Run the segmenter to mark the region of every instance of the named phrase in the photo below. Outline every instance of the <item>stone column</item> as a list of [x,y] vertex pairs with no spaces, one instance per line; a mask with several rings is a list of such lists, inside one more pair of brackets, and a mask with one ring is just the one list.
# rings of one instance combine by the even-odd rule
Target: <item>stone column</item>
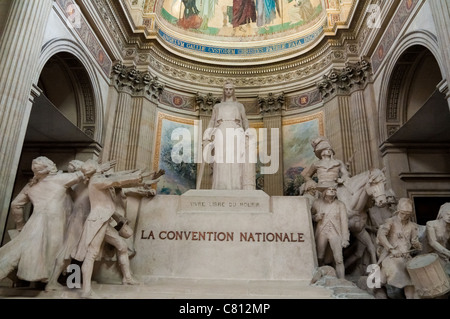
[[52,9],[53,0],[14,0],[11,5],[7,22],[0,43],[0,93],[0,135],[2,139],[0,146],[0,205],[1,210],[0,221],[0,235],[2,235],[8,212],[17,169],[32,106],[30,95],[38,62],[48,18]]
[[108,124],[114,128],[111,138],[111,146],[108,158],[110,160],[116,160],[115,170],[119,171],[127,169],[128,145],[129,141],[130,129],[132,101],[131,94],[125,90],[119,92],[118,102],[113,122]]
[[381,169],[383,166],[381,160],[381,153],[379,147],[380,146],[379,139],[380,133],[379,124],[378,107],[376,103],[374,87],[373,83],[369,82],[365,88],[363,92],[364,96],[365,107],[368,121],[368,129],[370,141],[371,156],[371,160],[372,166]]
[[[212,164],[206,163],[202,164],[200,162],[197,166],[198,174],[197,174],[197,178],[201,178],[201,180],[200,189],[211,189],[212,185]],[[209,123],[211,118],[211,115],[201,114],[200,119],[202,127],[202,133],[201,131],[202,137],[204,132],[208,126]],[[202,167],[203,164],[203,172],[201,177],[198,175],[200,172],[200,168]],[[204,161],[203,155],[202,157],[202,162]],[[203,150],[203,146],[200,150],[198,151]]]
[[450,26],[450,2],[447,0],[434,0],[429,2],[434,20],[440,51],[442,56],[443,70],[442,69],[443,77],[447,83],[439,88],[445,94],[450,108],[450,92],[448,88],[450,79],[450,32],[449,34]]
[[350,108],[350,117],[352,125],[351,127],[353,140],[353,147],[355,151],[354,155],[351,159],[352,165],[354,167],[353,176],[371,168],[372,166],[371,152],[369,130],[369,125],[365,106],[364,93],[362,90],[358,90],[351,95],[350,100],[351,107]]
[[371,67],[368,61],[363,57],[360,62],[354,63],[347,63],[345,70],[347,76],[351,79],[349,83],[350,93],[350,116],[354,154],[352,156],[350,165],[353,169],[352,174],[354,175],[359,174],[374,167],[379,167],[380,159],[379,149],[377,141],[378,119],[375,103],[375,99],[372,92],[373,86],[369,84]]
[[354,63],[346,63],[346,67],[340,70],[334,69],[327,75],[323,79],[318,85],[324,99],[326,136],[330,141],[335,151],[335,158],[341,160],[345,163],[349,162],[349,170],[352,175],[356,175],[370,168],[374,162],[372,158],[374,154],[371,149],[371,142],[375,139],[374,135],[376,122],[370,122],[368,115],[373,116],[373,112],[366,106],[364,92],[370,71],[370,65],[363,57],[360,62]]
[[[271,116],[264,116],[263,119],[264,126],[267,130],[267,147],[268,155],[272,157],[277,153],[273,151],[277,148],[278,150],[278,159],[279,167],[275,174],[266,174],[263,176],[264,182],[263,190],[270,196],[283,196],[284,183],[283,157],[282,150],[283,152],[282,143],[282,136],[281,132],[282,128],[281,113],[277,115]],[[277,145],[272,145],[272,129],[279,129],[279,137]],[[272,163],[268,163],[266,164],[262,164],[262,166],[268,166]]]
[[[199,113],[199,118],[201,126],[201,132],[198,133],[201,134],[200,140],[201,140],[202,140],[203,135],[209,124],[211,118],[213,106],[221,101],[219,97],[214,97],[211,93],[204,95],[197,93],[196,98],[196,108]],[[197,166],[197,178],[201,178],[200,189],[211,189],[212,185],[212,164],[206,163],[199,163]],[[203,167],[203,173],[201,177],[199,176],[202,165]],[[199,147],[198,151],[203,151],[203,147]],[[203,155],[201,160],[204,161]],[[199,154],[195,154],[196,157]],[[201,144],[199,140],[199,145]]]
[[[273,165],[274,157],[278,150],[278,162],[279,166],[277,171],[273,174],[264,174],[263,176],[264,184],[263,189],[269,196],[283,196],[284,182],[283,156],[282,137],[282,118],[281,120],[282,111],[285,107],[284,93],[277,97],[276,97],[271,92],[267,98],[258,97],[258,101],[260,109],[260,113],[263,119],[263,126],[267,131],[267,155],[272,157],[271,162],[265,164],[261,164],[261,167]],[[272,129],[278,129],[278,139],[276,145],[272,145]],[[260,135],[258,139],[262,139]]]
[[154,138],[156,129],[155,125],[157,110],[157,104],[154,102],[146,98],[142,99],[142,109],[141,120],[138,128],[139,146],[137,149],[137,155],[136,168],[147,168],[151,170],[153,167],[154,143]]
[[[330,142],[336,154],[334,157],[345,162],[350,158],[354,152],[352,134],[352,126],[350,114],[351,112],[349,99],[349,95],[340,95],[340,94],[324,101],[325,135]],[[351,163],[349,169],[352,175],[355,171],[354,163]]]
[[116,170],[129,170],[139,168],[143,168],[152,169],[152,158],[153,142],[155,129],[156,105],[145,96],[130,95],[124,92],[120,92],[119,97],[114,124],[116,129],[113,135],[113,141],[110,155],[112,159],[116,158],[120,162],[120,166],[116,166]]
[[157,77],[151,76],[149,72],[144,75],[144,82],[148,82],[145,92],[142,109],[142,118],[140,124],[140,130],[139,134],[141,143],[138,150],[137,159],[137,163],[143,167],[147,167],[147,159],[151,169],[153,168],[155,163],[153,162],[154,158],[155,150],[154,148],[155,144],[154,142],[156,129],[155,125],[156,121],[158,105],[162,94],[165,88],[164,84],[160,83]]
[[112,103],[110,107],[105,142],[104,153],[102,157],[103,161],[110,160],[117,160],[115,168],[116,171],[133,169],[138,168],[151,168],[151,159],[153,143],[154,129],[154,122],[156,111],[156,104],[159,99],[160,94],[164,88],[160,83],[147,72],[138,71],[135,66],[126,67],[119,61],[114,65],[112,75],[114,86],[110,89],[116,91],[109,95]]

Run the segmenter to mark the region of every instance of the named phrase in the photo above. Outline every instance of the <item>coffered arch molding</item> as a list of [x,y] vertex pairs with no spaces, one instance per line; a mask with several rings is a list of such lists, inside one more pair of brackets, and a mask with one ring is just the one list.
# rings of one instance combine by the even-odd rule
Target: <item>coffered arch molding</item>
[[[100,71],[97,70],[90,57],[86,54],[86,50],[77,43],[73,41],[65,39],[53,39],[44,45],[39,59],[39,63],[35,77],[35,83],[37,83],[40,75],[45,65],[51,58],[60,53],[69,53],[79,60],[87,75],[90,85],[90,89],[84,88],[84,90],[91,90],[93,102],[93,116],[94,114],[93,133],[91,137],[98,143],[102,145],[104,115],[104,106],[98,78]],[[87,112],[89,110],[83,110],[83,112]]]
[[[392,48],[385,58],[386,62],[382,76],[379,98],[379,107],[378,111],[379,119],[379,138],[378,145],[382,145],[389,137],[389,124],[387,120],[389,109],[389,96],[392,83],[391,79],[395,76],[396,68],[401,57],[408,49],[414,46],[421,46],[429,50],[436,60],[438,64],[442,74],[444,74],[443,60],[440,51],[435,35],[429,32],[423,31],[418,31],[409,33],[402,37],[397,45]],[[401,105],[397,104],[397,108],[401,107]],[[398,108],[396,112],[400,112]]]

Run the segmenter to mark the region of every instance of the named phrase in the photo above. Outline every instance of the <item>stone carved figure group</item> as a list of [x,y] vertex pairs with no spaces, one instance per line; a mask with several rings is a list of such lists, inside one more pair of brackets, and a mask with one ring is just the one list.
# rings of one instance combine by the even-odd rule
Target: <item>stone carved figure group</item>
[[[310,142],[318,159],[303,174],[305,181],[300,190],[300,194],[308,199],[314,230],[319,267],[333,265],[337,277],[344,279],[353,264],[365,266],[361,278],[367,269],[378,270],[379,284],[372,289],[367,288],[375,297],[392,298],[445,298],[450,290],[450,202],[442,205],[436,220],[430,221],[424,226],[425,234],[420,234],[420,225],[412,221],[413,204],[410,198],[396,198],[392,190],[385,191],[385,177],[382,170],[373,169],[355,176],[350,175],[348,165],[333,157],[335,153],[328,140],[322,136]],[[348,250],[350,255],[344,255]]]
[[[130,271],[130,266],[127,239],[133,232],[123,212],[123,202],[129,193],[150,197],[155,196],[155,189],[151,186],[156,184],[165,171],[152,172],[140,169],[114,172],[115,160],[100,165],[96,160],[79,161],[75,159],[68,164],[68,172],[58,171],[55,163],[45,156],[39,156],[32,161],[33,177],[13,200],[11,204],[11,213],[16,225],[15,235],[10,241],[0,248],[0,279],[7,278],[15,269],[17,278],[31,282],[41,282],[46,284],[45,291],[60,289],[62,285],[57,280],[73,259],[81,262],[82,281],[81,298],[91,298],[95,296],[91,286],[94,263],[100,256],[106,242],[114,247],[118,264],[122,274],[123,284],[139,284]],[[27,204],[32,204],[33,211],[30,217],[25,221],[24,211]]]

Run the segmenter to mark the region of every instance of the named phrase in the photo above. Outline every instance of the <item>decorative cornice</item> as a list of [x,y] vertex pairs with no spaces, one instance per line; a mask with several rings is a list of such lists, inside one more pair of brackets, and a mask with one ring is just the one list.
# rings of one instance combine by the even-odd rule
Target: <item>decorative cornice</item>
[[180,84],[180,81],[202,85],[215,86],[219,88],[223,86],[225,79],[233,81],[237,87],[256,87],[260,88],[266,86],[273,89],[274,85],[282,85],[286,87],[286,83],[292,83],[292,85],[298,87],[298,81],[305,80],[319,76],[324,69],[328,69],[335,62],[344,63],[347,57],[347,53],[343,50],[336,50],[327,45],[326,49],[317,54],[317,57],[310,57],[299,60],[263,66],[245,67],[228,67],[206,66],[200,63],[198,64],[169,55],[157,49],[150,51],[148,63],[151,69],[162,77],[172,78]]

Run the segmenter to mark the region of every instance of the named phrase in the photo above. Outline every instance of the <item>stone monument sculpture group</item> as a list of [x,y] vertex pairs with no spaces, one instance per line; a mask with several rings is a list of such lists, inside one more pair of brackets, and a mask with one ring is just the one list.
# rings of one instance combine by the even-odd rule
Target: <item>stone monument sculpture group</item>
[[[82,263],[82,281],[81,298],[96,297],[91,287],[91,279],[95,261],[101,258],[101,251],[106,242],[115,248],[118,263],[123,277],[123,283],[132,285],[140,283],[132,276],[129,263],[128,245],[125,240],[133,234],[125,216],[119,213],[117,197],[124,196],[130,191],[143,196],[155,196],[155,189],[151,186],[158,182],[164,171],[152,172],[140,170],[109,172],[115,165],[115,161],[100,164],[94,160],[83,162],[76,160],[70,162],[67,173],[59,171],[54,162],[43,155],[32,160],[33,177],[11,203],[11,212],[18,232],[10,241],[0,248],[0,278],[3,279],[17,269],[16,275],[19,279],[32,282],[45,282],[47,291],[60,289],[62,285],[58,282],[59,276],[74,259]],[[28,220],[24,221],[24,206],[29,203],[33,204],[33,212]]]
[[[319,136],[310,143],[318,160],[302,173],[306,182],[301,186],[300,195],[307,198],[317,251],[318,267],[332,267],[337,277],[342,279],[355,274],[361,278],[367,278],[365,288],[377,298],[446,298],[450,290],[450,202],[442,205],[436,220],[429,221],[423,228],[425,232],[420,233],[420,225],[412,221],[413,205],[409,198],[396,198],[392,191],[385,189],[386,180],[383,170],[373,169],[354,176],[350,174],[348,164],[334,158],[335,152],[327,138]],[[95,262],[102,258],[102,251],[106,243],[113,247],[122,276],[122,283],[132,285],[140,283],[131,273],[129,256],[130,252],[126,239],[133,236],[133,230],[129,227],[124,202],[129,194],[148,197],[156,196],[155,186],[165,171],[152,172],[145,170],[114,171],[115,160],[101,164],[93,160],[82,161],[74,160],[69,163],[68,172],[59,171],[54,162],[43,155],[32,160],[33,177],[12,201],[10,214],[16,225],[16,231],[10,231],[12,239],[0,248],[0,280],[15,272],[19,279],[32,282],[44,282],[46,291],[62,289],[58,279],[73,259],[80,262],[83,281],[81,298],[95,298],[91,283]],[[236,100],[234,84],[228,82],[224,84],[222,101],[214,106],[210,123],[202,138],[214,150],[213,155],[223,159],[213,163],[212,190],[254,190],[254,167],[236,159],[230,163],[223,160],[229,152],[239,157],[239,150],[245,149],[248,122],[243,105]],[[242,135],[240,147],[216,137],[225,137],[227,128],[235,129]],[[34,211],[26,221],[24,207],[31,202]],[[367,276],[368,265],[374,271]]]
[[[450,290],[450,216],[450,203],[442,204],[436,220],[430,221],[423,227],[412,221],[413,209],[412,199],[406,198],[396,199],[392,190],[384,191],[385,178],[382,173],[370,174],[365,189],[370,184],[375,187],[370,192],[370,198],[361,194],[356,200],[361,205],[355,205],[345,197],[346,189],[353,193],[359,192],[346,166],[343,162],[333,158],[334,152],[328,140],[322,136],[314,140],[311,144],[318,159],[304,174],[306,181],[300,195],[307,197],[311,206],[311,214],[314,225],[318,261],[319,267],[334,267],[338,278],[345,278],[353,272],[362,277],[367,277],[365,288],[377,298],[404,298],[408,299],[427,298],[448,298]],[[355,247],[348,256],[344,254],[351,244]],[[364,274],[367,268],[373,271],[368,277]],[[326,256],[327,248],[331,248],[331,258]],[[354,266],[355,262],[360,267],[359,272]],[[420,228],[425,228],[425,232],[421,235]]]

